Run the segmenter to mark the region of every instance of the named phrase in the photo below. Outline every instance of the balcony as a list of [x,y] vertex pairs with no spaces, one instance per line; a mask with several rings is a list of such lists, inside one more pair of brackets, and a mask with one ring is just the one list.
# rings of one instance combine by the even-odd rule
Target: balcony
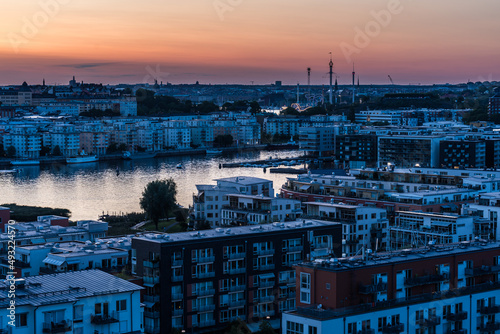
[[207,327],[214,326],[215,324],[215,320],[209,320],[207,321],[202,321],[197,323],[193,323],[193,327]]
[[493,314],[498,313],[500,312],[500,305],[495,305],[491,306],[484,306],[480,308],[479,312],[483,315],[489,315]]
[[181,259],[172,259],[172,267],[179,267],[183,265],[183,260]]
[[111,314],[95,315],[91,315],[91,322],[92,324],[101,325],[115,323],[119,322],[119,321],[115,312],[111,312]]
[[269,264],[265,265],[258,265],[255,267],[253,268],[256,270],[262,270],[260,271],[266,270],[270,270],[275,269],[275,265],[273,264]]
[[319,242],[317,243],[316,243],[314,248],[316,249],[329,248],[329,244],[326,242]]
[[274,249],[267,249],[265,250],[257,250],[257,251],[253,253],[258,256],[263,256],[272,255],[276,252],[275,251]]
[[299,246],[290,246],[283,249],[284,252],[297,252],[302,251],[304,247],[301,245]]
[[273,296],[263,296],[259,297],[254,297],[253,302],[256,303],[265,303],[274,301],[275,297]]
[[428,328],[429,327],[434,327],[440,324],[441,322],[441,318],[436,316],[429,316],[429,318],[425,319],[418,319],[416,322],[422,327]]
[[160,312],[158,311],[144,311],[144,316],[148,318],[155,319],[159,318],[160,316]]
[[149,285],[151,286],[159,283],[160,281],[160,277],[158,276],[143,276],[143,280],[144,284]]
[[159,268],[160,266],[160,265],[159,261],[143,261],[143,266],[147,268]]
[[193,290],[193,296],[203,296],[214,295],[215,293],[215,289],[196,289],[198,290]]
[[387,334],[396,334],[400,333],[404,331],[404,324],[400,323],[402,324],[388,325],[384,326],[382,330],[382,333]]
[[195,304],[192,308],[192,311],[204,312],[205,311],[211,311],[215,309],[215,305],[211,304],[213,305],[205,305],[195,306]]
[[242,300],[232,301],[231,300],[228,302],[228,306],[231,307],[238,307],[245,306],[246,304],[246,300]]
[[172,282],[178,282],[183,281],[183,277],[182,275],[178,276],[175,276],[175,275],[171,277]]
[[146,302],[150,302],[155,303],[160,301],[160,296],[158,295],[144,295],[144,301]]
[[244,267],[242,268],[231,268],[225,271],[224,273],[227,274],[241,274],[246,272],[246,268]]
[[266,311],[254,312],[253,315],[255,317],[259,317],[264,318],[269,316],[270,317],[275,315],[275,311],[273,310],[269,310],[271,311]]
[[380,284],[368,285],[364,285],[360,286],[359,291],[360,294],[369,294],[378,292],[382,292],[387,291],[387,283],[378,283]]
[[304,260],[300,259],[296,260],[292,260],[284,262],[284,265],[290,267],[296,264],[304,262]]
[[160,332],[160,328],[155,326],[147,325],[143,326],[145,327],[145,333],[152,334],[159,334]]
[[446,334],[467,334],[467,329],[458,329],[454,330],[449,330],[444,333]]
[[455,313],[449,313],[444,316],[444,320],[445,319],[448,321],[453,322],[466,320],[468,316],[468,313],[465,311],[459,311]]
[[[72,324],[71,320],[63,320],[63,321],[56,323],[50,322],[44,322],[43,324],[43,328],[42,332],[45,333],[62,333],[67,332],[72,330]],[[0,333],[2,333],[1,330]]]
[[232,253],[226,254],[226,258],[229,259],[242,259],[246,257],[246,253],[244,252],[238,252],[236,253]]
[[172,310],[172,315],[175,316],[182,316],[184,312],[184,310],[182,309],[176,309]]
[[500,322],[490,322],[492,323],[487,323],[483,325],[482,324],[479,328],[480,333],[488,333],[500,330]]
[[238,285],[234,286],[231,286],[229,287],[229,291],[234,292],[239,291],[243,291],[247,288],[246,287],[245,285]]
[[356,332],[358,334],[375,334],[375,330],[373,329],[362,329]]
[[201,279],[215,277],[215,272],[206,272],[208,273],[203,273],[193,274],[192,277],[195,278]]
[[194,263],[211,263],[215,261],[215,256],[203,256],[201,257],[193,258],[192,261]]
[[409,286],[409,287],[429,284],[436,283],[448,280],[448,274],[444,274],[440,275],[430,275],[418,277],[409,278],[405,279],[405,286]]
[[176,301],[184,299],[183,298],[183,293],[172,293],[171,297],[172,301]]
[[500,265],[496,265],[498,266],[483,266],[476,268],[466,268],[465,271],[465,275],[468,276],[478,276],[491,274],[498,273],[500,272]]

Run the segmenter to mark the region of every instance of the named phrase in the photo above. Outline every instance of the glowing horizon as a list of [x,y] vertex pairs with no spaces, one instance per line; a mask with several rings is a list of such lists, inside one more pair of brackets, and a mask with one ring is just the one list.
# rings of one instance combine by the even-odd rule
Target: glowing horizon
[[0,24],[0,84],[39,83],[45,78],[47,84],[66,83],[74,75],[81,81],[109,84],[153,82],[155,76],[159,81],[174,83],[251,84],[269,84],[279,80],[288,85],[307,82],[306,67],[312,67],[311,84],[328,84],[329,51],[333,53],[334,67],[340,84],[351,83],[352,60],[361,84],[388,84],[388,74],[399,84],[463,83],[469,81],[500,81],[500,46],[498,42],[500,1],[484,0],[477,4],[463,0],[420,1],[400,0],[358,0],[355,6],[348,0],[306,2],[277,0],[272,3],[261,0],[193,0],[189,2],[176,2],[165,0],[150,0],[144,4],[125,0],[108,0],[104,3],[94,0],[26,0],[21,3],[11,1]]

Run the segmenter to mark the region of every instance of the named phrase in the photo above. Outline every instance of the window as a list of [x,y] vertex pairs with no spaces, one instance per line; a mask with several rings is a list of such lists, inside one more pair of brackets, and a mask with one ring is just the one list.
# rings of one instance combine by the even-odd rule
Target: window
[[287,321],[286,330],[286,334],[303,334],[304,332],[304,325],[300,323],[290,322],[292,321]]
[[311,292],[310,294],[311,284],[311,275],[307,273],[300,273],[300,302],[310,304],[311,300],[310,299]]
[[16,315],[16,327],[24,327],[28,325],[27,316],[28,318],[28,313],[21,313]]
[[318,332],[318,331],[317,327],[313,326],[310,326],[309,324],[308,334],[317,334]]
[[116,303],[116,311],[124,311],[126,310],[126,306],[127,304],[125,299],[123,300],[117,300]]
[[75,305],[73,309],[73,315],[74,313],[73,320],[75,322],[79,322],[83,321],[83,305]]

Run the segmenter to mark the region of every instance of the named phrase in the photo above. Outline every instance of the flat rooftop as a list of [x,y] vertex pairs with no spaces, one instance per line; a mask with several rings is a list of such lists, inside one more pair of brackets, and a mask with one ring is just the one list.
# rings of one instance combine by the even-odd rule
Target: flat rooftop
[[146,233],[140,236],[135,237],[134,239],[143,240],[160,243],[182,242],[215,238],[228,238],[236,236],[241,236],[283,231],[294,230],[300,230],[309,229],[312,227],[320,227],[340,225],[342,224],[338,222],[332,222],[320,220],[304,219],[299,221],[266,224],[244,226],[240,227],[220,228],[192,232],[170,233]]
[[465,254],[469,252],[485,250],[498,250],[500,253],[500,243],[482,240],[470,241],[452,244],[438,245],[387,252],[369,254],[363,258],[363,255],[338,259],[334,258],[328,259],[318,259],[311,262],[302,262],[299,266],[315,268],[322,270],[335,272],[344,271],[355,270],[384,265],[391,265],[404,262],[429,259],[429,258],[453,255]]
[[267,179],[260,178],[248,176],[238,176],[236,177],[232,177],[215,179],[214,181],[220,181],[227,182],[236,183],[244,185],[258,184],[263,183],[272,183],[272,181]]

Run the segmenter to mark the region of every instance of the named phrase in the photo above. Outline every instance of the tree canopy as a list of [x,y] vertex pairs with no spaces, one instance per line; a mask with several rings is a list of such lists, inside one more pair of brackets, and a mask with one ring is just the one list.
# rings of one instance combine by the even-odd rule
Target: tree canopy
[[141,208],[145,211],[147,219],[149,219],[153,221],[157,230],[158,230],[158,223],[160,219],[168,217],[168,215],[176,206],[177,187],[175,181],[171,178],[164,180],[157,180],[149,182],[146,186],[142,194],[140,201]]

